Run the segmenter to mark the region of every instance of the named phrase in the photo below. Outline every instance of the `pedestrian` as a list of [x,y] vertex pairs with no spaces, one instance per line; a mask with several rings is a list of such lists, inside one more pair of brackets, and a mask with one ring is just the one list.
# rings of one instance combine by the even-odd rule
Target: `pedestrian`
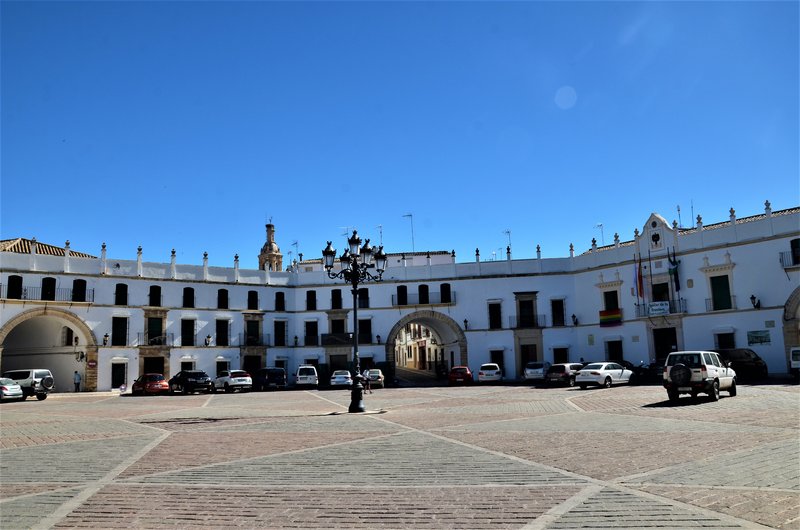
[[81,376],[77,370],[74,373],[73,379],[74,383],[74,392],[79,392],[80,390]]
[[365,393],[372,393],[370,380],[369,375],[369,370],[365,369],[362,374],[364,382],[364,389]]

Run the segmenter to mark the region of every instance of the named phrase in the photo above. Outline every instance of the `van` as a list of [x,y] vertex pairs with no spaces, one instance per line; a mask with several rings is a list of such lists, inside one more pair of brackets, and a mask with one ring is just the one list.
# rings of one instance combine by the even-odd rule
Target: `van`
[[800,383],[800,346],[790,347],[790,372],[794,377],[796,382]]
[[318,388],[318,376],[316,368],[314,365],[300,365],[297,370],[295,378],[295,383],[297,387],[309,387]]

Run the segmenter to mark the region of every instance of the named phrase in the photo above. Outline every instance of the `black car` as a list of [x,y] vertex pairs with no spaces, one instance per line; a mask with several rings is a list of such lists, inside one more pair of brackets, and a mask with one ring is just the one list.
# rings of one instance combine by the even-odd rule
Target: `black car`
[[205,371],[199,370],[184,370],[179,372],[169,380],[169,391],[172,393],[180,392],[184,394],[200,391],[208,393],[212,391],[212,380]]
[[286,389],[287,385],[287,376],[285,370],[282,368],[271,368],[260,368],[253,376],[253,389],[257,391],[268,390],[277,390]]
[[630,380],[630,384],[643,384],[648,382],[648,368],[643,363],[636,365],[626,360],[619,360],[614,362],[616,362],[633,373]]
[[718,353],[722,361],[726,362],[736,373],[737,380],[742,381],[759,381],[768,377],[768,370],[766,362],[757,355],[753,350],[744,348],[737,348],[733,349],[723,349],[709,350]]

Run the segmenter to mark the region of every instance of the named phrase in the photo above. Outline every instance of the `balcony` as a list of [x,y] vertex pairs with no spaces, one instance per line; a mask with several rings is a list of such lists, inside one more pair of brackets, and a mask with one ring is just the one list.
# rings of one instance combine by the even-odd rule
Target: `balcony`
[[77,290],[70,288],[43,289],[39,286],[23,286],[9,289],[9,285],[0,284],[0,298],[34,301],[84,302],[94,302],[94,289]]
[[545,315],[533,315],[529,316],[509,316],[509,325],[511,329],[534,329],[546,327],[546,319]]
[[174,346],[174,335],[170,333],[156,335],[148,332],[138,333],[138,346]]
[[456,302],[456,293],[451,290],[449,297],[445,296],[443,300],[441,293],[437,292],[429,293],[427,297],[423,295],[421,298],[419,294],[409,294],[404,297],[398,297],[398,295],[392,295],[392,306],[395,307],[411,306],[426,305],[438,305],[445,304],[454,305]]
[[352,333],[331,333],[327,334],[321,334],[321,341],[323,346],[341,346],[352,345]]
[[706,311],[708,312],[729,310],[733,310],[737,309],[736,298],[734,295],[728,297],[710,298],[705,300],[706,304]]
[[800,267],[800,251],[785,251],[779,253],[779,260],[781,264],[784,269],[788,269],[798,267]]
[[243,347],[248,346],[265,346],[269,345],[270,341],[270,334],[257,335],[259,334],[251,334],[239,333],[238,336],[238,344]]
[[636,304],[636,317],[639,318],[657,316],[661,316],[669,314],[686,313],[686,300],[681,298],[676,300],[653,302],[641,304]]

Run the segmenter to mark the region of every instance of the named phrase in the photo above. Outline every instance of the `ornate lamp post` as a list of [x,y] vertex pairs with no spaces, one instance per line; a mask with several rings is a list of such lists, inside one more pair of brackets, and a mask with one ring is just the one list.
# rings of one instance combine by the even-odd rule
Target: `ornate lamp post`
[[362,412],[366,410],[363,401],[363,388],[358,349],[358,284],[367,281],[380,281],[386,268],[387,258],[381,245],[375,253],[369,243],[369,239],[365,240],[363,247],[355,229],[352,235],[348,240],[349,249],[340,256],[341,269],[338,273],[333,271],[334,264],[336,259],[336,251],[328,240],[326,248],[322,252],[325,271],[330,279],[343,279],[352,286],[353,304],[353,361],[356,373],[351,393],[351,402],[349,408],[349,413]]

